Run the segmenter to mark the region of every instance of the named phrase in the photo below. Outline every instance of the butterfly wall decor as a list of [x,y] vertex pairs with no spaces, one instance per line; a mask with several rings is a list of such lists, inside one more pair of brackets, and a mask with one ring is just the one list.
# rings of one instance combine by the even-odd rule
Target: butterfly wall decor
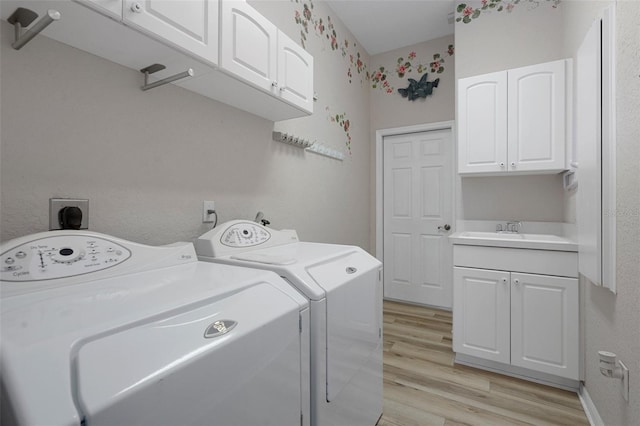
[[431,82],[427,81],[427,72],[420,78],[419,82],[411,78],[408,79],[409,83],[408,87],[404,89],[398,89],[398,92],[404,97],[409,99],[407,100],[413,101],[419,98],[426,98],[426,96],[432,94],[434,88],[438,87],[439,82],[439,78],[432,81]]

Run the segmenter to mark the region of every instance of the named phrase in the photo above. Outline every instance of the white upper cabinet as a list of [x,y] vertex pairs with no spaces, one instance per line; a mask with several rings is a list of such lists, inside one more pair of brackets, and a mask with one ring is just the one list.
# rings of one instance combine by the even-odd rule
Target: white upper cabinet
[[475,173],[486,172],[498,172],[506,170],[507,146],[507,72],[498,72],[459,80],[458,85],[458,150],[459,172],[471,172]]
[[221,13],[221,40],[220,63],[221,69],[242,79],[253,86],[263,90],[309,113],[313,111],[313,57],[244,1],[236,0],[222,0]]
[[460,174],[489,173],[493,174],[512,173],[553,173],[565,170],[565,125],[566,113],[565,60],[551,62],[458,80],[458,170]]
[[122,18],[123,0],[73,0],[76,2],[87,6],[101,13],[106,15],[119,21],[123,19]]
[[[194,76],[171,81],[175,85],[272,121],[278,121],[310,115],[313,111],[313,57],[289,38],[270,22],[244,1],[230,0],[0,0],[0,16],[5,20],[19,7],[27,7],[42,16],[52,7],[61,13],[62,19],[44,29],[42,35],[138,71],[156,63],[167,67],[148,76],[150,83],[174,76],[191,68]],[[139,77],[141,86],[144,78],[141,72]]]
[[219,4],[218,0],[196,0],[180,1],[158,0],[124,0],[123,11],[123,19],[124,23],[163,41],[184,52],[197,57],[212,65],[218,65],[218,30]]
[[278,31],[278,85],[277,89],[281,97],[287,101],[310,112],[313,112],[313,57],[296,43],[288,37],[282,31]]
[[271,91],[277,87],[277,43],[278,31],[277,27],[260,14],[252,7],[243,1],[229,1],[223,0],[221,10],[221,39],[220,64],[221,68],[245,80],[249,83],[264,90]]
[[520,68],[508,71],[508,167],[510,171],[563,170],[565,166],[565,60]]

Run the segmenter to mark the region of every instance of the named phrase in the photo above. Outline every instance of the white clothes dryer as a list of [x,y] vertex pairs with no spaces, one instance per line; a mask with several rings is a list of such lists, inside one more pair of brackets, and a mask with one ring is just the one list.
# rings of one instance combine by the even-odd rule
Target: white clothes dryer
[[343,245],[300,242],[294,230],[274,230],[249,221],[235,220],[218,226],[195,240],[196,251],[200,260],[268,270],[276,272],[309,300],[311,319],[311,426],[374,426],[382,413],[382,264],[359,247]]
[[56,231],[36,234],[8,241],[0,246],[1,344],[0,348],[2,425],[210,425],[229,426],[310,424],[308,367],[305,362],[309,358],[308,301],[273,272],[199,262],[192,243],[151,247],[88,231]]

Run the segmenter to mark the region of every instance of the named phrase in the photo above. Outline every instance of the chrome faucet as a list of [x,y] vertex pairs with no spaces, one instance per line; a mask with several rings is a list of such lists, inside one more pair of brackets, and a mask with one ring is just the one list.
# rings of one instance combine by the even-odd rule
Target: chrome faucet
[[519,233],[522,227],[522,222],[520,221],[508,221],[505,225],[499,224],[496,227],[496,232],[511,233]]
[[519,221],[508,221],[506,225],[506,228],[507,232],[519,233],[522,226],[522,223]]

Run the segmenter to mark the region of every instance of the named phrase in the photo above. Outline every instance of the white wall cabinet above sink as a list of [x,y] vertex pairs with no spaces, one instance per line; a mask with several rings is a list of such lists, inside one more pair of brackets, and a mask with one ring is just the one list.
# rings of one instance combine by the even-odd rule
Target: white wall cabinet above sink
[[458,173],[463,174],[516,174],[556,173],[566,169],[565,153],[566,105],[566,60],[551,62],[466,78],[458,80]]

